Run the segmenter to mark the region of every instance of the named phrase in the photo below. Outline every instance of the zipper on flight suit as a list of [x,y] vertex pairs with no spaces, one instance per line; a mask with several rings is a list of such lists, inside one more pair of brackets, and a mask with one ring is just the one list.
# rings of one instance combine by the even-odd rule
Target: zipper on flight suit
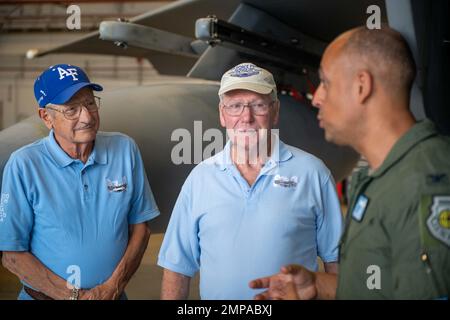
[[421,260],[424,264],[426,272],[430,277],[436,291],[438,298],[445,292],[440,288],[439,283],[437,280],[430,261],[429,256],[426,250],[423,247],[420,257]]

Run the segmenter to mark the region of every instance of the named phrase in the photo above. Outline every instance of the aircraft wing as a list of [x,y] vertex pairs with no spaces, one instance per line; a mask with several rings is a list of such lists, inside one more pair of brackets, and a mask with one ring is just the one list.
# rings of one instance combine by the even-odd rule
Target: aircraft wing
[[[195,39],[195,20],[213,13],[222,19],[227,20],[234,11],[240,2],[239,0],[182,0],[132,18],[129,22],[156,28]],[[186,75],[196,61],[197,57],[188,57],[155,50],[151,50],[130,46],[125,50],[111,42],[99,39],[99,32],[95,31],[77,40],[46,50],[39,51],[33,56],[38,57],[54,53],[73,53],[96,54],[104,54],[148,58],[152,64],[161,74],[178,75]]]

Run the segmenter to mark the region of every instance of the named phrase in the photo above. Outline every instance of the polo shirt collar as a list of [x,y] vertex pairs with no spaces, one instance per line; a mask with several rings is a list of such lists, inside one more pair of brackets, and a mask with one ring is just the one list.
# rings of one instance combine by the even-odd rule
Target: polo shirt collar
[[380,167],[369,175],[373,177],[377,177],[381,175],[385,172],[408,153],[412,148],[420,142],[438,134],[434,125],[430,120],[426,119],[417,123],[408,131],[396,142],[384,161]]
[[90,157],[95,163],[105,165],[103,164],[107,164],[108,157],[107,150],[106,142],[105,141],[101,135],[97,134],[96,136],[94,148],[92,153]]
[[223,171],[233,165],[231,158],[231,142],[232,141],[228,140],[224,148],[220,154],[218,156],[216,160],[216,163],[221,171]]
[[54,133],[53,128],[52,131],[51,129],[47,138],[44,142],[46,148],[48,152],[54,161],[61,167],[65,167],[69,165],[76,160],[67,155],[62,149],[57,142],[54,136]]
[[[289,149],[280,139],[278,135],[273,134],[272,138],[274,141],[274,146],[272,154],[268,162],[275,164],[289,160],[293,156]],[[229,139],[222,152],[217,156],[216,163],[221,171],[225,170],[230,167],[234,165],[231,158],[231,142]]]
[[[53,128],[49,133],[48,137],[44,141],[45,146],[49,154],[56,163],[61,167],[65,167],[78,160],[72,158],[60,147],[55,138]],[[93,150],[89,158],[91,162],[95,162],[101,164],[107,164],[107,152],[105,144],[103,140],[97,136],[95,141],[95,145]]]

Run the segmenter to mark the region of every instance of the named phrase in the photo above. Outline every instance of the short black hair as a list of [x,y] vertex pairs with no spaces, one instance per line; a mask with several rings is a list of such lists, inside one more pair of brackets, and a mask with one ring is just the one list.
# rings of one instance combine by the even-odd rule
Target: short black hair
[[379,80],[385,83],[387,87],[395,89],[402,89],[410,93],[416,74],[416,65],[410,48],[404,37],[397,31],[385,25],[378,29],[369,29],[365,26],[360,27],[353,30],[343,48],[343,52],[357,55],[364,59],[368,65],[372,67],[370,71],[380,78]]

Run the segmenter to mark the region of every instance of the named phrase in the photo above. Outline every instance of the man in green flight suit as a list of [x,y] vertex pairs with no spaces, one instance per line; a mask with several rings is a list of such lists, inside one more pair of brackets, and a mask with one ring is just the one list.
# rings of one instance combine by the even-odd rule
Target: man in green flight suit
[[433,124],[428,119],[417,123],[409,110],[410,94],[416,71],[415,64],[410,50],[404,38],[397,32],[387,27],[377,30],[371,30],[361,27],[346,32],[333,41],[324,52],[319,71],[321,82],[314,96],[313,104],[319,109],[318,118],[328,141],[351,146],[367,159],[371,168],[365,172],[358,172],[353,179],[352,195],[346,220],[346,227],[340,242],[339,276],[317,272],[312,272],[301,266],[293,265],[283,267],[279,274],[251,281],[250,288],[268,288],[254,298],[261,299],[449,299],[450,284],[450,139],[438,135]]

